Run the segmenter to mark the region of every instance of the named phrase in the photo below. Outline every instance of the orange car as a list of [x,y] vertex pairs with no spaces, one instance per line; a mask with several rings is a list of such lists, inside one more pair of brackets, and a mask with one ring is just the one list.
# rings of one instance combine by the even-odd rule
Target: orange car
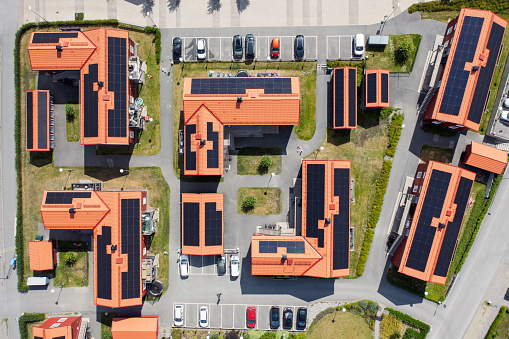
[[278,58],[280,53],[280,45],[279,39],[276,38],[272,40],[271,51],[271,57],[274,58]]

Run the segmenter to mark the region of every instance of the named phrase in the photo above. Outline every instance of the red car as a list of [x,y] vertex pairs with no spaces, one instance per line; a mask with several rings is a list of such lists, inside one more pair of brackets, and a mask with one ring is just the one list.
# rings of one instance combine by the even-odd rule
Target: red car
[[280,53],[280,45],[279,47],[280,42],[279,39],[275,38],[272,40],[271,49],[271,57],[274,58],[278,58]]
[[247,312],[246,316],[247,320],[247,327],[252,328],[254,328],[256,325],[256,307],[252,306],[251,306],[247,308]]

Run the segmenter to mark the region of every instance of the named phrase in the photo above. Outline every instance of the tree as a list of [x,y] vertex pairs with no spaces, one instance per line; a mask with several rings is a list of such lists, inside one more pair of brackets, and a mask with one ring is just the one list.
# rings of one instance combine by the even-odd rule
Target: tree
[[256,200],[254,196],[248,196],[243,200],[242,204],[242,208],[244,211],[248,211],[252,210],[255,206],[256,202]]
[[262,173],[266,173],[271,165],[272,165],[272,160],[269,156],[265,155],[261,157],[259,165],[259,172]]
[[407,61],[414,48],[412,43],[410,40],[406,39],[399,43],[397,48],[395,52],[395,58],[396,62],[402,64]]
[[73,122],[75,119],[76,118],[74,108],[71,104],[66,104],[65,107],[66,116],[66,120],[69,122]]
[[368,305],[368,310],[372,313],[377,313],[378,309],[378,306],[376,302],[370,302]]
[[366,300],[362,300],[359,302],[359,306],[364,310],[367,308],[367,304],[368,304]]
[[76,263],[77,259],[73,252],[67,252],[64,257],[65,262],[67,266],[72,266]]

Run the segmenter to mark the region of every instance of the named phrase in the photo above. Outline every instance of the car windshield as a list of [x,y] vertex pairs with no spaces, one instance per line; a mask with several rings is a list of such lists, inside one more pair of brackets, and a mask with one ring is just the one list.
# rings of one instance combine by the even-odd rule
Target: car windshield
[[235,259],[231,261],[232,265],[238,265],[239,263],[239,261]]
[[363,49],[363,47],[361,46],[357,46],[356,49],[358,51],[362,51]]
[[198,49],[198,53],[201,54],[205,53],[205,50],[203,49]]
[[273,48],[273,52],[277,53],[278,51],[279,53],[279,49],[277,48]]
[[186,265],[187,263],[187,259],[181,259],[181,263],[182,265]]
[[248,323],[250,324],[254,324],[255,322],[255,320],[253,319],[249,319]]

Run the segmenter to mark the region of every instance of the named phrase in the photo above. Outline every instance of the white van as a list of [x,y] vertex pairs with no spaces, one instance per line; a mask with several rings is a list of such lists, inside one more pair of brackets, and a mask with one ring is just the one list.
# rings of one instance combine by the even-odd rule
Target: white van
[[354,56],[358,57],[362,57],[364,55],[365,47],[365,39],[363,34],[356,34],[354,37]]

